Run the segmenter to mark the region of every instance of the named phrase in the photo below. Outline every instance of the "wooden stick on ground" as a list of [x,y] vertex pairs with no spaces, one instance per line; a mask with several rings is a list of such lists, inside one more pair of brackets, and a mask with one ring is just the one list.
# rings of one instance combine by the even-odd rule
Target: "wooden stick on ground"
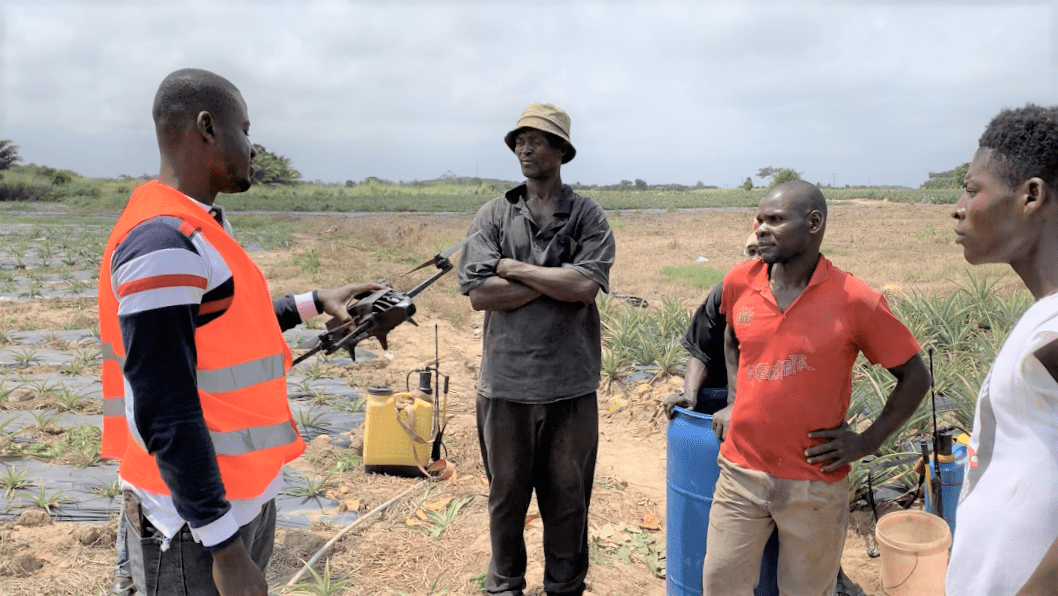
[[363,521],[384,510],[400,499],[406,496],[432,479],[425,478],[401,493],[393,497],[370,511],[359,517],[339,531],[334,537],[321,547],[285,585],[287,587],[292,586],[298,582],[305,574],[307,570],[317,563],[328,550],[343,536]]

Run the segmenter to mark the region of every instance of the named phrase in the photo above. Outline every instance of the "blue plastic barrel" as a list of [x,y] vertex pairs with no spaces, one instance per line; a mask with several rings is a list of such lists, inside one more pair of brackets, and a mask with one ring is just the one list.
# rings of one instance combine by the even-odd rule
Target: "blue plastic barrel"
[[[953,536],[956,528],[956,511],[962,486],[967,452],[966,445],[956,443],[952,448],[952,461],[945,461],[946,457],[942,455],[939,465],[941,484],[941,497],[940,501],[943,506],[943,517],[947,523]],[[925,490],[925,509],[933,514],[939,514],[930,490]],[[929,463],[930,467],[929,473],[933,474],[934,468],[933,459],[931,455]]]
[[[702,596],[702,573],[710,511],[715,484],[719,475],[717,460],[719,442],[712,428],[712,416],[677,407],[675,415],[668,429],[667,450],[667,505],[666,509],[667,557],[667,596]],[[765,549],[758,586],[754,591],[754,596],[778,596],[777,579],[778,539],[774,532]],[[717,404],[715,411],[726,405],[726,400]]]

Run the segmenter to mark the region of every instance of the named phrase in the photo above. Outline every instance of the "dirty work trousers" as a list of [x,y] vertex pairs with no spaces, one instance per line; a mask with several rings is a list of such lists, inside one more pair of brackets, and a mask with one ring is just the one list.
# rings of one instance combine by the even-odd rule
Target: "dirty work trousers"
[[715,487],[710,514],[703,574],[703,596],[750,596],[759,578],[761,556],[774,527],[778,529],[779,545],[777,580],[780,596],[833,596],[847,529],[849,485],[848,477],[838,482],[788,480],[740,467],[720,456],[718,460],[720,474]]
[[596,393],[546,404],[524,404],[477,395],[478,436],[486,474],[490,483],[489,502],[491,557],[486,582],[486,594],[520,596],[526,586],[525,575],[527,560],[524,538],[525,516],[535,488],[542,523],[545,560],[543,586],[548,596],[569,595],[580,596],[585,588],[584,580],[588,569],[588,515],[598,444],[598,411]]
[[[161,551],[166,537],[142,515],[138,501],[132,493],[125,492],[125,505],[129,559],[137,596],[219,596],[212,574],[212,557],[192,535],[186,523],[169,542],[168,549]],[[272,554],[276,516],[275,499],[266,502],[258,516],[240,528],[240,538],[251,558],[263,572]]]

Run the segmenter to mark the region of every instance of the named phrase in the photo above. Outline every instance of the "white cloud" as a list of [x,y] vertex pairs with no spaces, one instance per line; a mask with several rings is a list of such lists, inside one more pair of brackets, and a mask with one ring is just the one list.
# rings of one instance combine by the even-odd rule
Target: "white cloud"
[[[1051,4],[849,3],[484,3],[386,5],[374,2],[258,3],[76,4],[8,2],[4,10],[2,137],[54,128],[55,134],[14,139],[26,158],[99,176],[135,172],[142,168],[106,139],[119,138],[152,152],[150,106],[157,84],[172,70],[192,65],[216,71],[238,84],[249,103],[253,140],[290,157],[306,177],[338,181],[374,175],[401,179],[430,178],[446,170],[514,178],[518,173],[500,138],[531,101],[552,101],[571,113],[573,139],[579,152],[568,179],[601,183],[638,177],[654,182],[736,184],[763,165],[790,165],[814,181],[862,182],[918,184],[930,169],[945,169],[966,159],[988,119],[1004,106],[1053,102],[1055,92]],[[56,146],[57,138],[96,146]]]

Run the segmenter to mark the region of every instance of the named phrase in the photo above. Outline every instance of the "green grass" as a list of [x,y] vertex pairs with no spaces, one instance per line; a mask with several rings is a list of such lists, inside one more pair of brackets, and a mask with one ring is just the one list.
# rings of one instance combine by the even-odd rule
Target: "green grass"
[[831,246],[825,244],[820,248],[820,252],[829,257],[840,256],[848,256],[848,251],[844,250],[837,249]]
[[57,491],[47,495],[46,486],[40,486],[39,493],[33,496],[22,496],[23,499],[27,504],[36,506],[43,509],[51,515],[51,508],[64,504],[73,502],[73,499],[66,496],[64,491]]
[[706,265],[694,264],[696,265],[679,265],[663,266],[660,272],[667,281],[680,283],[707,291],[724,279],[725,271]]
[[309,567],[308,570],[313,579],[299,582],[293,586],[280,588],[282,594],[290,596],[335,596],[346,593],[352,586],[352,579],[347,578],[339,580],[334,578],[330,565],[330,560],[328,559],[322,574]]
[[321,477],[309,478],[305,478],[306,486],[294,486],[283,490],[281,494],[286,494],[307,499],[323,495],[330,486],[330,475]]
[[952,232],[950,228],[935,228],[934,226],[930,225],[927,229],[916,233],[916,240],[920,242],[937,240],[945,242],[949,240],[952,236]]
[[424,508],[421,502],[420,507],[424,510],[431,523],[427,530],[431,538],[435,540],[439,540],[441,536],[458,514],[461,509],[472,500],[474,495],[468,494],[456,498],[448,503],[444,509],[440,511],[431,511]]
[[101,429],[91,424],[83,423],[68,428],[66,432],[67,440],[71,447],[77,450],[91,450],[97,453],[101,450]]
[[75,412],[83,405],[84,397],[76,392],[65,387],[56,389],[50,393],[51,397],[57,402],[57,408],[61,411]]
[[7,497],[10,498],[16,490],[23,489],[34,485],[33,481],[28,477],[29,468],[24,468],[20,470],[16,471],[13,466],[5,466],[5,472],[0,475],[0,489],[3,489]]
[[294,255],[292,259],[294,264],[300,267],[308,275],[313,276],[319,273],[321,265],[317,248],[312,248],[308,250]]
[[326,417],[326,411],[317,411],[313,405],[308,408],[298,410],[295,417],[300,426],[305,429],[314,428],[320,428]]
[[339,455],[338,460],[332,470],[333,473],[340,474],[358,469],[362,466],[362,460],[361,456],[351,449],[343,452]]
[[24,348],[13,352],[12,353],[12,358],[17,365],[21,367],[27,367],[31,364],[37,362],[39,358],[34,350],[28,348]]
[[74,359],[62,366],[60,370],[63,374],[72,375],[78,375],[85,371],[87,364],[84,360],[75,357]]
[[100,482],[92,487],[92,491],[102,496],[113,498],[122,492],[119,480],[115,479],[114,481],[108,484]]
[[45,410],[31,413],[34,419],[35,425],[39,428],[43,428],[55,421],[58,417],[58,411],[51,409]]
[[256,214],[245,214],[243,215],[233,215],[229,218],[235,231],[237,239],[244,245],[258,245],[265,249],[287,248],[293,244],[293,234],[302,228],[302,222],[295,220],[278,220],[272,216]]

